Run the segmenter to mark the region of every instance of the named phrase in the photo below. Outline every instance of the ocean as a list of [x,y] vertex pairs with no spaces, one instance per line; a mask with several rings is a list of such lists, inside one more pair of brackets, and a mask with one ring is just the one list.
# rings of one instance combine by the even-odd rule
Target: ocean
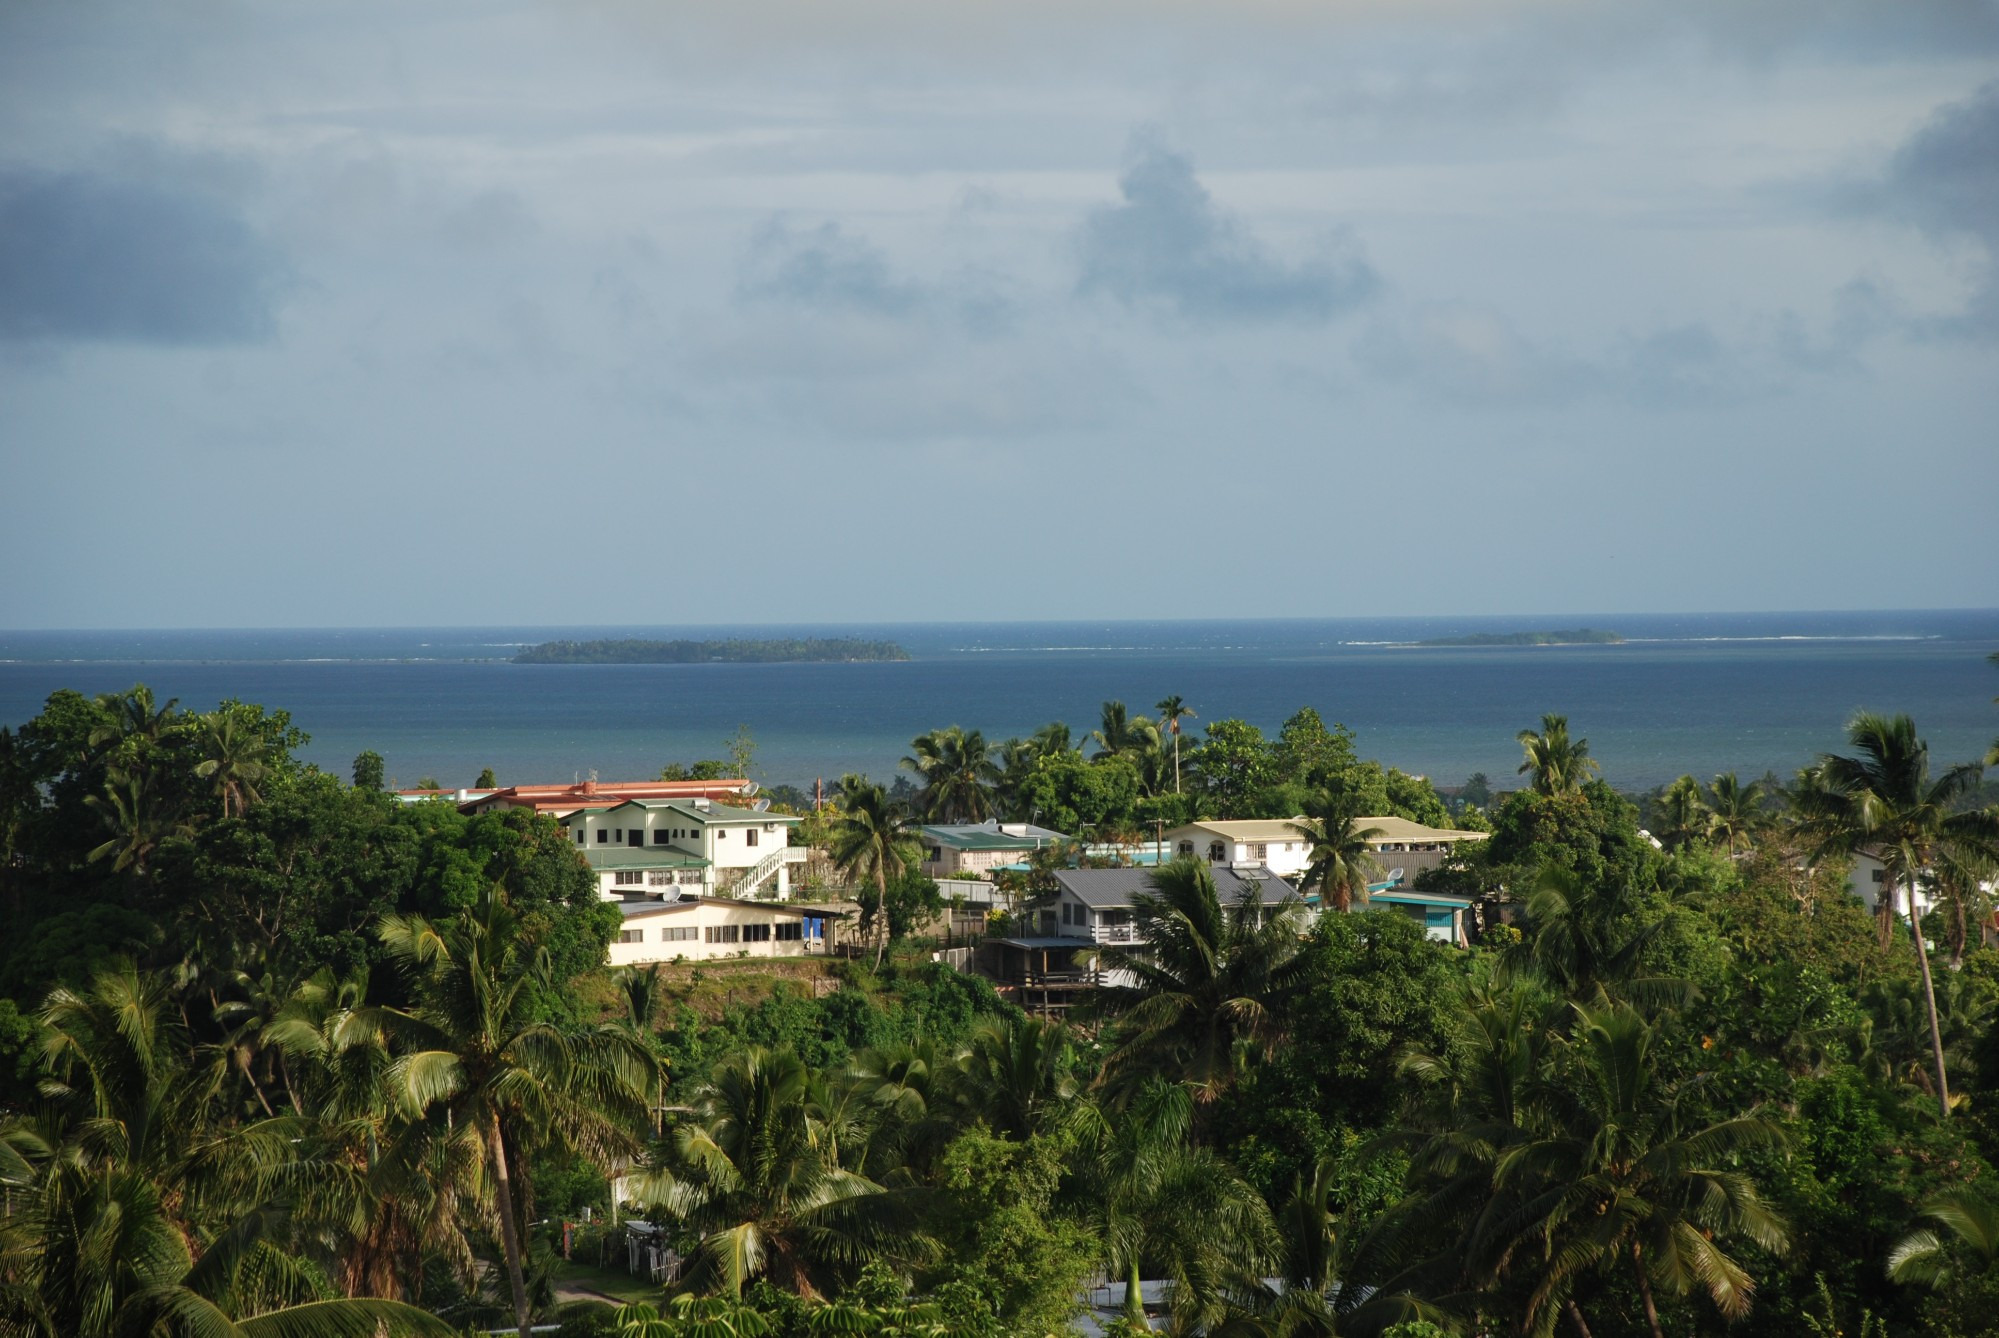
[[[1361,753],[1451,786],[1480,770],[1502,786],[1520,762],[1514,735],[1548,712],[1564,713],[1619,788],[1644,789],[1684,774],[1789,772],[1843,743],[1842,725],[1858,709],[1911,713],[1940,762],[1977,758],[1999,735],[1999,670],[1985,658],[1999,647],[1999,610],[1915,612],[1220,621],[709,627],[572,627],[0,632],[0,724],[20,725],[58,688],[99,694],[145,681],[161,696],[204,709],[231,697],[286,709],[311,737],[303,758],[344,776],[355,754],[372,748],[403,786],[428,776],[462,786],[490,765],[504,783],[647,779],[667,763],[722,757],[739,724],[752,731],[759,780],[804,786],[854,770],[887,780],[915,734],[945,724],[981,729],[993,742],[1062,719],[1081,737],[1094,727],[1102,701],[1122,699],[1137,713],[1177,693],[1206,721],[1240,717],[1271,732],[1303,705],[1354,730]],[[913,657],[904,663],[680,666],[510,665],[516,647],[554,638],[717,636],[844,635],[897,640]],[[1586,626],[1619,631],[1623,645],[1418,648],[1407,643],[1436,637]]]

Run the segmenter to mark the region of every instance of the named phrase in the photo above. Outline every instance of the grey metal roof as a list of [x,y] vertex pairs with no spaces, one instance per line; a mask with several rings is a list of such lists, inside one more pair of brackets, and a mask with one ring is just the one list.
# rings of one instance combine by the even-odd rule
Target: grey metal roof
[[[1061,887],[1087,905],[1100,910],[1131,907],[1133,895],[1153,892],[1152,878],[1156,870],[1141,868],[1056,870],[1054,876]],[[1262,865],[1254,869],[1211,868],[1221,902],[1226,906],[1239,902],[1247,891],[1264,905],[1274,905],[1297,896],[1296,889]]]

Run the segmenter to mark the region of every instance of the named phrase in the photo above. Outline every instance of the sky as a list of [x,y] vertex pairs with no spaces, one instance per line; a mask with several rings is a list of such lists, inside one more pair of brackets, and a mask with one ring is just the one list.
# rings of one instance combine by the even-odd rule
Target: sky
[[1235,0],[626,2],[12,3],[0,7],[0,567],[0,628],[636,624],[1970,607],[1999,602],[1999,4],[1991,0]]

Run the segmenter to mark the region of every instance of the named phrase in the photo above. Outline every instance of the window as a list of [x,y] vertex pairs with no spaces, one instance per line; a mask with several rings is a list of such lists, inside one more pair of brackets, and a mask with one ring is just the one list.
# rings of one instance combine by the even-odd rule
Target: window
[[711,944],[740,942],[743,926],[732,924],[727,925],[711,926],[706,927],[706,942]]
[[754,847],[758,844],[759,834],[756,829],[752,828],[744,831],[744,837],[746,845]]
[[677,876],[677,882],[681,885],[700,885],[703,881],[702,872],[697,869],[680,870]]
[[742,927],[743,931],[742,940],[746,942],[770,942],[772,937],[772,925],[768,923],[746,925]]
[[622,944],[638,943],[643,941],[643,929],[625,929],[618,932],[617,941]]
[[1261,860],[1267,858],[1267,843],[1255,843],[1250,846],[1249,854],[1252,859]]
[[625,840],[628,845],[642,845],[644,840],[644,834],[642,829],[627,829],[625,833]]
[[656,845],[664,845],[668,843],[669,839],[669,832],[665,829],[656,829],[654,835]]
[[715,839],[719,840],[726,838],[727,833],[727,829],[717,829],[715,833]]
[[1882,883],[1884,879],[1885,870],[1878,868],[1871,871],[1871,881],[1877,884]]
[[586,843],[587,837],[586,831],[583,827],[579,826],[575,833],[577,843],[582,844]]
[[608,843],[608,829],[599,829],[597,832],[597,842],[601,844]]
[[801,941],[803,936],[803,926],[802,921],[786,921],[777,923],[774,927],[776,940],[781,942],[790,941]]
[[648,872],[647,881],[649,886],[658,887],[672,885],[674,877],[672,871],[656,870]]
[[637,885],[642,884],[644,876],[642,871],[621,871],[614,872],[614,885],[620,886]]
[[661,942],[680,942],[693,941],[697,939],[699,932],[698,928],[693,926],[666,927],[660,931]]

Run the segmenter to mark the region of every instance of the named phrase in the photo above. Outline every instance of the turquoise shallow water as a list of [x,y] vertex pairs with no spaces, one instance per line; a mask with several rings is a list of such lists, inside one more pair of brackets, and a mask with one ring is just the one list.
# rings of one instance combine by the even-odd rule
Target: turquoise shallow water
[[[1142,708],[1177,692],[1206,720],[1240,716],[1271,731],[1304,704],[1355,729],[1363,753],[1450,784],[1479,769],[1500,781],[1519,761],[1512,735],[1550,710],[1566,712],[1616,785],[1644,788],[1689,771],[1788,772],[1841,741],[1841,725],[1857,708],[1911,712],[1941,759],[1973,758],[1999,737],[1999,669],[1984,658],[1999,647],[1999,610],[1902,613],[1539,616],[1471,619],[909,625],[759,628],[502,628],[238,631],[0,632],[0,724],[20,724],[58,687],[110,692],[139,680],[203,708],[228,695],[288,709],[313,738],[305,757],[342,773],[356,752],[373,747],[404,784],[428,774],[461,785],[490,764],[505,781],[558,781],[594,770],[606,779],[650,777],[667,761],[720,756],[739,723],[755,734],[761,779],[798,784],[856,769],[887,776],[915,733],[946,723],[982,728],[994,740],[1061,718],[1084,733],[1108,697]],[[813,633],[896,638],[914,659],[892,664],[709,666],[514,666],[503,661],[516,645],[562,636],[799,635]],[[1441,635],[1584,625],[1613,628],[1630,638],[1625,645],[1536,648],[1415,648],[1402,643]]]

